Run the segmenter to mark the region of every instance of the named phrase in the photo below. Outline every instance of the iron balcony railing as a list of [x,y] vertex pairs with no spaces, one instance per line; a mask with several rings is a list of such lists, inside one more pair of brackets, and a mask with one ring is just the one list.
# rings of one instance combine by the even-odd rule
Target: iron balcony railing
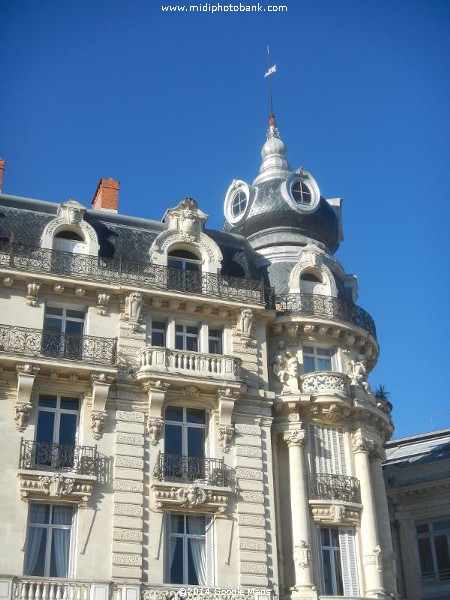
[[27,440],[22,439],[21,443],[19,465],[19,469],[29,469],[57,471],[70,471],[82,475],[96,476],[98,465],[98,455],[96,447],[72,445],[60,444],[48,442]]
[[116,338],[106,338],[77,334],[52,332],[34,328],[19,327],[10,325],[0,324],[0,353],[6,352],[28,356],[45,357],[81,361],[96,365],[114,365],[116,361]]
[[315,294],[287,294],[280,296],[276,296],[275,305],[278,314],[311,317],[316,317],[347,322],[357,326],[365,330],[376,339],[376,331],[375,324],[371,316],[364,310],[350,301],[344,299]]
[[333,500],[360,503],[361,501],[359,480],[355,477],[333,474],[313,474],[310,478],[310,499],[315,500]]
[[153,476],[160,481],[201,482],[216,486],[225,487],[229,487],[231,483],[231,473],[229,468],[224,463],[223,459],[209,458],[181,455],[168,454],[159,452],[157,460],[153,472]]
[[153,289],[171,290],[205,296],[223,298],[244,302],[264,303],[266,294],[263,281],[229,276],[220,274],[198,272],[135,261],[93,256],[43,248],[14,241],[0,241],[0,266],[30,272],[57,274],[79,279],[98,281],[115,284],[122,284]]

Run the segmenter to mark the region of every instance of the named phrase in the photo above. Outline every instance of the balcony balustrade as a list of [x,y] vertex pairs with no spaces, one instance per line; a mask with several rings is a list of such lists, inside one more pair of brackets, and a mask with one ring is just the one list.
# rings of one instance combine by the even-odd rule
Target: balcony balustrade
[[240,590],[234,589],[228,589],[221,586],[202,587],[191,585],[183,587],[181,585],[173,584],[159,585],[143,584],[141,594],[141,600],[197,600],[201,595],[206,600],[222,600],[225,598],[241,598],[245,597],[245,600],[256,600],[262,596],[267,600],[271,600],[276,597],[273,591],[267,588],[263,588],[253,587]]
[[287,294],[276,297],[275,304],[277,314],[307,317],[314,317],[345,322],[360,327],[370,334],[376,339],[376,331],[375,324],[371,316],[364,310],[350,301],[344,299],[315,294],[298,294]]
[[0,324],[0,353],[8,353],[30,357],[46,357],[65,360],[80,361],[95,365],[114,365],[116,361],[116,339],[76,334],[52,332],[34,328],[19,327],[11,325]]
[[229,468],[224,463],[223,459],[198,457],[192,456],[168,454],[159,452],[157,460],[153,472],[153,477],[159,481],[190,483],[204,483],[213,486],[226,487],[230,487],[231,481],[231,473]]
[[355,477],[333,474],[315,474],[310,476],[310,500],[316,500],[339,501],[357,503],[361,503],[360,488],[359,480]]
[[197,375],[201,377],[214,377],[227,378],[231,380],[236,380],[239,375],[239,368],[242,361],[238,358],[224,355],[208,354],[178,350],[174,350],[162,347],[153,347],[149,346],[140,350],[140,368],[137,374],[138,379],[143,378],[154,372],[179,373]]
[[72,445],[61,444],[39,441],[23,440],[22,438],[21,443],[19,465],[19,469],[30,470],[70,471],[80,475],[96,476],[98,464],[98,455],[96,447]]
[[350,380],[348,375],[342,373],[325,371],[303,374],[300,379],[301,387],[302,392],[306,393],[329,392],[338,392],[348,394]]
[[14,585],[14,600],[90,600],[92,583],[57,578],[21,577],[15,580]]
[[134,286],[149,289],[171,290],[209,297],[229,299],[235,301],[265,304],[265,291],[263,281],[228,276],[220,274],[196,272],[135,261],[92,256],[42,248],[18,242],[0,241],[0,266],[12,269],[28,272],[60,275],[78,279]]

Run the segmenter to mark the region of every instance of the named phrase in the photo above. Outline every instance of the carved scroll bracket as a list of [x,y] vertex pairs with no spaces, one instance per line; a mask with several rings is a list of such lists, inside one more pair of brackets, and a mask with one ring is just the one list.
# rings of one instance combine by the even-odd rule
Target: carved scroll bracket
[[14,409],[14,418],[16,422],[16,427],[18,431],[24,431],[27,425],[29,415],[31,412],[32,407],[31,402],[31,395],[34,382],[39,370],[39,368],[31,364],[26,364],[22,365],[18,365],[16,368],[18,382],[17,387],[17,397]]

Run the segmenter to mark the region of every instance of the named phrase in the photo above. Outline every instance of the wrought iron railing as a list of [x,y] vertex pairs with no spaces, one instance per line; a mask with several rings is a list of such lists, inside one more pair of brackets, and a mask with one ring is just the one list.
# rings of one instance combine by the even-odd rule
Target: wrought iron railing
[[223,459],[209,458],[181,455],[168,454],[159,452],[157,460],[153,472],[153,476],[160,481],[203,482],[213,486],[229,487],[231,483],[231,471],[224,463]]
[[116,284],[126,284],[146,288],[178,291],[212,297],[225,298],[242,302],[251,302],[263,304],[265,299],[264,281],[229,276],[220,274],[197,272],[141,262],[93,256],[43,248],[18,242],[0,241],[0,266],[29,272],[50,273],[80,279],[84,279]]
[[57,471],[71,471],[81,475],[97,475],[98,459],[98,455],[96,447],[72,445],[60,444],[48,442],[27,440],[22,439],[21,443],[19,465],[19,469],[29,469]]
[[111,365],[116,364],[116,339],[77,334],[52,332],[34,328],[19,327],[10,325],[0,324],[0,352],[8,352],[28,356],[50,357],[60,359],[77,360],[92,364]]
[[347,322],[357,326],[363,329],[376,338],[376,331],[375,324],[371,316],[362,308],[347,300],[333,297],[315,294],[298,294],[287,294],[276,297],[276,309],[277,313],[285,315],[296,315],[310,317],[316,317]]
[[359,480],[355,477],[333,474],[313,474],[310,478],[310,498],[313,500],[333,500],[360,503],[361,501]]

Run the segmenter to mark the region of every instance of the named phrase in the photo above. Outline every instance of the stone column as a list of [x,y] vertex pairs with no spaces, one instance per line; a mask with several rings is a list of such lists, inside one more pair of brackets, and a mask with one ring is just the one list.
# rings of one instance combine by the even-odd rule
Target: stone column
[[361,538],[363,553],[363,566],[365,577],[365,595],[374,598],[386,598],[383,586],[381,551],[378,532],[375,500],[371,477],[369,457],[369,453],[374,447],[373,441],[366,439],[359,433],[353,437],[353,450],[355,457],[356,474],[360,481],[361,501],[363,506],[361,518]]
[[383,579],[385,589],[391,597],[398,597],[396,577],[396,561],[393,546],[390,524],[389,510],[385,486],[381,463],[384,458],[385,453],[381,444],[376,443],[373,451],[370,455],[370,463],[372,482],[378,520],[379,537],[382,553]]
[[292,591],[292,597],[312,598],[317,597],[313,583],[312,569],[310,529],[310,516],[306,476],[303,457],[303,443],[306,431],[300,428],[300,422],[299,427],[284,432],[283,436],[288,445],[289,453],[290,497],[292,528],[293,557],[295,572],[295,585]]

